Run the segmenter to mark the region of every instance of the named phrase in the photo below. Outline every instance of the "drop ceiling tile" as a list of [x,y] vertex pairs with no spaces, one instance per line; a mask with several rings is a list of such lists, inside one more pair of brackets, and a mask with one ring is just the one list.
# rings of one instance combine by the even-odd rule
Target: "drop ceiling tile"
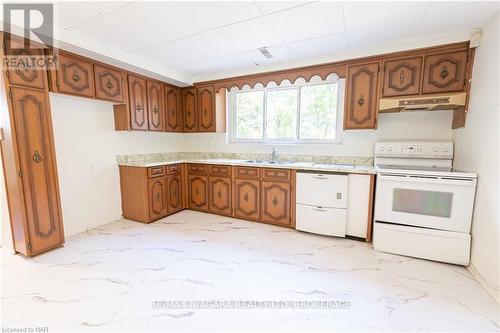
[[316,38],[328,35],[344,32],[344,27],[342,7],[341,2],[317,2],[307,5],[282,11],[269,15],[269,19],[271,23],[285,40],[289,43],[307,39]]
[[345,1],[343,4],[345,19],[346,29],[351,30],[356,30],[365,28],[387,26],[395,30],[408,27],[417,28],[424,14],[429,1],[371,1]]
[[237,53],[239,52],[237,48],[219,35],[211,31],[197,34],[168,43],[170,47],[188,56],[192,59],[198,60],[215,58]]
[[485,22],[499,11],[499,2],[495,1],[491,2],[479,1],[474,2],[432,2],[427,10],[426,14],[419,29],[423,33],[445,33],[470,30],[476,28],[480,28]]
[[162,65],[166,67],[177,67],[185,65],[196,61],[197,59],[183,53],[178,50],[170,45],[170,43],[167,43],[154,46],[140,51],[134,52],[135,55],[139,56],[151,61]]
[[307,57],[322,56],[332,54],[336,52],[343,51],[347,50],[347,46],[346,35],[343,33],[336,35],[307,40],[290,44],[288,45],[292,52],[298,57]]
[[128,52],[153,46],[159,42],[142,34],[136,30],[129,26],[124,26],[108,17],[104,16],[91,22],[82,25],[70,31],[70,33],[111,47],[123,52]]
[[370,47],[375,47],[393,44],[404,38],[415,38],[419,36],[415,29],[410,27],[398,29],[394,29],[389,26],[374,27],[352,30],[348,32],[348,49],[362,49]]
[[264,12],[268,14],[287,9],[294,7],[300,6],[309,3],[311,3],[311,1],[262,1],[256,1],[256,3],[260,9]]
[[264,17],[257,18],[241,22],[213,30],[217,34],[228,43],[235,46],[240,52],[243,52],[263,47],[269,47],[282,44],[282,41]]
[[209,29],[229,24],[262,15],[253,2],[233,2],[209,1],[203,2],[197,1],[140,1],[109,14],[122,24],[132,25],[144,33],[161,41],[171,41],[208,30]]

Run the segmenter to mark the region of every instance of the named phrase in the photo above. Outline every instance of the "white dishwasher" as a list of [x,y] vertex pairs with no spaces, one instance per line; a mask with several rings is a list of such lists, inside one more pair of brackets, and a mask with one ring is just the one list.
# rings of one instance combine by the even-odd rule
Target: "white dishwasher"
[[308,173],[300,172],[297,175],[296,216],[296,229],[299,230],[324,235],[345,237],[346,227],[346,219],[348,175]]

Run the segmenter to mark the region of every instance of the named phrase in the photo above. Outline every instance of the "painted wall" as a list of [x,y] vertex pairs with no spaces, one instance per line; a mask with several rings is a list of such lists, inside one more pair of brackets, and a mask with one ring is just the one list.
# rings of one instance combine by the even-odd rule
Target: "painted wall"
[[318,145],[278,145],[274,144],[266,145],[234,143],[226,143],[226,133],[208,133],[184,134],[184,151],[238,152],[270,153],[273,146],[277,147],[278,154],[298,154],[350,156],[373,156],[374,142],[386,140],[451,140],[452,135],[451,124],[452,114],[448,111],[437,111],[433,112],[411,112],[395,114],[380,114],[377,131],[369,130],[346,131],[341,133],[342,142],[338,144]]
[[499,301],[499,283],[500,279],[499,268],[500,259],[499,252],[499,209],[500,205],[499,190],[499,152],[500,148],[499,139],[499,116],[500,108],[499,93],[500,89],[499,80],[500,71],[499,64],[499,46],[500,42],[499,29],[499,15],[497,14],[483,29],[483,37],[480,46],[476,49],[476,53],[473,70],[473,83],[471,87],[471,96],[466,128],[454,131],[453,136],[455,143],[455,166],[478,174],[478,182],[472,228],[472,246],[470,270],[494,297]]
[[182,138],[180,134],[170,133],[130,132],[114,132],[113,108],[111,104],[102,102],[61,95],[51,94],[50,96],[61,197],[61,201],[66,237],[99,225],[105,224],[120,218],[121,212],[119,177],[116,155],[123,154],[164,152],[177,151],[182,145]]

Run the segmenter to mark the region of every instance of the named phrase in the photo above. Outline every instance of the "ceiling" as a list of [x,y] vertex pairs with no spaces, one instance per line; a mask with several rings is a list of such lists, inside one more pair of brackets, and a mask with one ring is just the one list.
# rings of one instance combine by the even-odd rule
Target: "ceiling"
[[[61,38],[68,42],[75,41],[86,42],[93,45],[102,45],[122,53],[126,53],[146,62],[153,63],[181,72],[194,81],[228,75],[244,70],[256,70],[271,65],[316,58],[350,50],[358,50],[423,37],[461,32],[470,34],[473,29],[480,27],[499,10],[499,2],[432,2],[428,1],[404,2],[300,1],[217,1],[147,2],[143,1],[123,2],[58,2],[56,16]],[[265,46],[275,58],[267,59],[257,50]]]

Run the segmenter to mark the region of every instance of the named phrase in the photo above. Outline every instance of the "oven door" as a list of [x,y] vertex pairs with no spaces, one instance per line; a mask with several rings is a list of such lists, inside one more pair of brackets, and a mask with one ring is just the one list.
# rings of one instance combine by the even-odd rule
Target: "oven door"
[[375,209],[375,221],[445,230],[470,233],[470,231],[476,184],[476,180],[472,178],[457,179],[412,175],[388,174],[380,173],[377,178],[377,183]]

